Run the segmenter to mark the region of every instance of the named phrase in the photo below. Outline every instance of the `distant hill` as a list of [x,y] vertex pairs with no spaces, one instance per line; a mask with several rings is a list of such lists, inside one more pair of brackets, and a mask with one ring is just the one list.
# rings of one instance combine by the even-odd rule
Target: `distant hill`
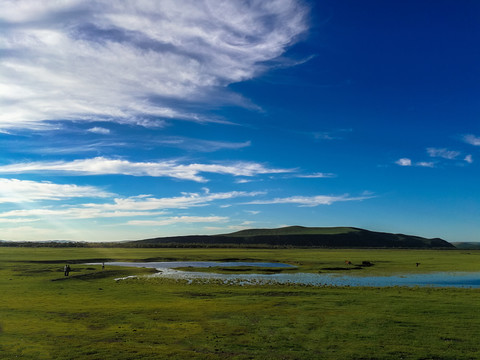
[[126,246],[139,247],[164,247],[168,246],[183,247],[205,247],[209,246],[234,247],[302,247],[337,248],[456,248],[452,244],[439,238],[429,239],[417,236],[377,232],[351,227],[312,227],[292,226],[272,229],[250,229],[227,234],[213,235],[197,235],[155,238],[122,243]]
[[452,243],[456,248],[460,249],[479,250],[480,250],[480,242],[454,242],[456,243]]

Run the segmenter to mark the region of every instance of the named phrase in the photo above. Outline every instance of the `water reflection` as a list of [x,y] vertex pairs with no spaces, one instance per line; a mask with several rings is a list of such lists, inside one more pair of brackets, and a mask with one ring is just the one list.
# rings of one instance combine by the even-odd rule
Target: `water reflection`
[[370,286],[374,287],[397,286],[463,287],[472,288],[480,288],[480,273],[450,272],[444,272],[425,274],[411,274],[392,276],[372,276],[368,277],[337,274],[310,273],[260,274],[220,274],[174,270],[180,267],[210,267],[214,266],[223,267],[242,266],[273,267],[284,268],[293,266],[288,264],[276,263],[232,262],[216,262],[180,261],[178,262],[146,262],[142,263],[122,262],[110,262],[105,265],[142,267],[155,268],[160,272],[153,276],[169,278],[192,280],[198,279],[209,280],[218,280],[226,283],[243,284],[263,284],[268,283],[313,285],[318,286],[324,285],[343,286]]
[[193,267],[202,268],[213,267],[252,266],[256,267],[287,268],[294,268],[295,266],[288,264],[281,263],[259,262],[226,262],[204,261],[173,261],[169,262],[115,262],[105,263],[108,264],[118,266],[127,266],[140,267],[155,268],[159,270],[179,268],[182,267]]

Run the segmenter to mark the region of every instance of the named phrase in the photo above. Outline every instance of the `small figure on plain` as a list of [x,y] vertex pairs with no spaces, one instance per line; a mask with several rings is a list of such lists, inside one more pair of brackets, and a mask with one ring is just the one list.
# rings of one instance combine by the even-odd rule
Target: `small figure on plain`
[[416,266],[417,268],[420,264],[418,261],[416,264]]
[[352,265],[352,262],[348,260],[346,260],[345,263],[347,265]]
[[102,270],[106,269],[105,268],[105,264],[106,263],[102,262]]
[[66,264],[64,268],[64,274],[65,276],[69,276],[69,271],[70,273],[71,269],[69,265],[70,264]]

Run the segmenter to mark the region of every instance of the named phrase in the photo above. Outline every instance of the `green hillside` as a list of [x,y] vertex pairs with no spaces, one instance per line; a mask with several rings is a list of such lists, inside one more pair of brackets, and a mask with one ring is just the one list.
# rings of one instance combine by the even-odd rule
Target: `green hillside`
[[[371,231],[352,227],[314,227],[291,226],[271,229],[249,229],[227,234],[209,235],[191,235],[185,236],[163,237],[132,241],[98,243],[76,242],[0,242],[0,246],[35,247],[127,247],[135,248],[150,247],[180,247],[189,248],[199,247],[274,248],[288,248],[292,247],[305,248],[398,248],[426,249],[431,248],[456,249],[454,245],[440,238],[429,239],[413,235],[397,234]],[[457,248],[468,249],[479,248],[477,243],[459,243]]]
[[244,230],[228,234],[210,235],[196,235],[156,238],[130,242],[122,244],[122,246],[143,247],[305,247],[330,248],[455,248],[453,245],[442,239],[429,239],[417,236],[377,232],[351,227],[312,227],[292,226],[272,229],[254,229]]
[[456,243],[452,243],[455,247],[459,249],[472,250],[480,250],[480,242],[454,242]]
[[270,229],[253,229],[243,230],[236,232],[227,234],[217,235],[218,236],[246,237],[257,236],[271,236],[294,235],[329,235],[342,234],[354,232],[358,232],[360,230],[355,228],[349,227],[314,227],[292,226],[285,227]]

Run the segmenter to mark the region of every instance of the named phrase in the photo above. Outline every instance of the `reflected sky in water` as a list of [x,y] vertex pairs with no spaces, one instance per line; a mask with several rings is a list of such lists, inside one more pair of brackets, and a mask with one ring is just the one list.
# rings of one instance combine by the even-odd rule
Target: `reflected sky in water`
[[452,272],[443,272],[424,274],[410,274],[390,276],[356,276],[328,273],[303,273],[261,274],[221,274],[183,271],[175,270],[181,267],[219,267],[246,266],[288,268],[293,266],[288,264],[276,263],[241,262],[209,262],[187,261],[180,261],[176,262],[109,262],[104,265],[116,266],[145,267],[158,269],[159,273],[152,276],[177,279],[194,280],[218,280],[230,283],[246,285],[251,284],[277,283],[282,284],[298,284],[320,286],[361,286],[382,287],[389,286],[456,287],[480,288],[480,273]]

